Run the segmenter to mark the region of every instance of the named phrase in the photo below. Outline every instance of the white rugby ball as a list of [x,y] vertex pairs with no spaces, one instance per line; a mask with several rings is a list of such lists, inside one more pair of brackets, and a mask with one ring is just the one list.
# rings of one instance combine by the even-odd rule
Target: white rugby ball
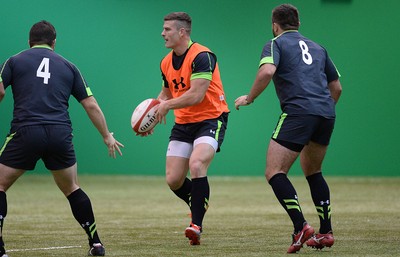
[[158,122],[158,121],[155,115],[155,111],[160,102],[156,99],[150,98],[143,101],[137,106],[133,112],[131,119],[131,124],[132,128],[135,132],[139,134],[148,132],[149,131],[155,127]]

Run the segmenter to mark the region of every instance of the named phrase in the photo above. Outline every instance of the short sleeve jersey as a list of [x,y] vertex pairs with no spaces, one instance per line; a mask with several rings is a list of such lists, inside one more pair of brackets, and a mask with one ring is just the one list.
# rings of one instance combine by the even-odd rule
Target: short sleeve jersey
[[276,65],[276,71],[273,77],[273,80],[278,98],[283,112],[292,115],[316,115],[331,118],[335,118],[335,104],[328,87],[328,83],[339,78],[340,75],[335,66],[329,57],[326,50],[316,43],[304,37],[297,30],[284,32],[270,41],[264,46],[261,57],[260,66],[267,63]]
[[92,94],[79,70],[74,65],[47,46],[36,46],[11,57],[0,67],[0,81],[2,80],[5,88],[11,85],[14,101],[14,108],[12,124],[12,132],[20,127],[28,125],[47,124],[65,124],[71,126],[71,123],[68,111],[69,104],[68,102],[71,95],[79,102]]

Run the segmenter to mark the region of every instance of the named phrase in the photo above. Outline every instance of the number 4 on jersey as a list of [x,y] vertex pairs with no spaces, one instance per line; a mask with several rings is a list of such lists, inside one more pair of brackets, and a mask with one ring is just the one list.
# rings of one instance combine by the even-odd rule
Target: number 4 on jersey
[[48,80],[49,80],[51,73],[50,75],[49,68],[49,58],[43,58],[43,59],[39,66],[37,70],[36,76],[39,77],[43,78],[43,82],[44,84],[48,84]]

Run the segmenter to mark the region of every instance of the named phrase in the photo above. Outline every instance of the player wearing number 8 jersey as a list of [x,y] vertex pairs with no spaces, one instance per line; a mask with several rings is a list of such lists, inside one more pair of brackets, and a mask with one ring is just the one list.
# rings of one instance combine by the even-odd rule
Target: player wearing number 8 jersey
[[[235,101],[236,109],[250,104],[262,93],[272,79],[281,105],[282,113],[272,135],[268,149],[265,175],[277,198],[291,219],[294,227],[293,241],[289,248],[287,253],[296,253],[306,241],[308,246],[320,249],[332,246],[334,242],[331,224],[331,216],[330,193],[329,188],[322,174],[322,163],[333,131],[335,120],[335,106],[341,94],[342,89],[339,79],[339,74],[324,48],[300,34],[298,30],[300,23],[297,8],[289,4],[284,4],[274,8],[272,15],[272,30],[275,37],[264,46],[257,75],[249,94],[238,97]],[[320,227],[318,233],[314,236],[314,230],[306,221],[303,215],[295,189],[287,177],[290,168],[299,155],[301,166],[308,182],[314,204],[320,220]]]
[[115,150],[121,155],[120,147],[124,146],[113,138],[113,134],[109,132],[107,124],[103,113],[78,69],[73,64],[54,52],[56,40],[56,31],[52,24],[46,21],[40,21],[32,26],[29,36],[30,49],[24,51],[9,58],[0,68],[0,102],[5,94],[5,89],[11,86],[14,100],[14,109],[10,132],[4,144],[0,149],[0,256],[6,257],[2,233],[4,221],[7,214],[7,205],[6,192],[19,177],[24,174],[26,170],[33,170],[38,160],[42,159],[47,169],[51,171],[57,185],[68,199],[73,215],[85,231],[88,237],[89,245],[89,256],[103,256],[105,251],[98,234],[90,199],[78,184],[76,158],[72,141],[72,130],[70,118],[68,112],[68,102],[71,95],[82,105],[92,122],[100,133],[111,157],[115,157]]
[[325,49],[316,43],[304,37],[296,30],[288,30],[283,32],[266,44],[263,49],[260,64],[270,64],[278,67],[274,75],[273,80],[281,106],[282,112],[291,115],[316,115],[331,119],[335,117],[335,103],[328,89],[326,81],[330,81],[338,79],[338,73],[331,59],[329,58]]

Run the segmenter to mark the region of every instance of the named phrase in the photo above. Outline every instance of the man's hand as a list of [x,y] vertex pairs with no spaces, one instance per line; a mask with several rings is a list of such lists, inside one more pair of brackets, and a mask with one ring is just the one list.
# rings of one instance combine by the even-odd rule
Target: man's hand
[[104,142],[108,148],[109,156],[113,158],[116,158],[116,154],[115,151],[117,151],[121,157],[122,155],[122,153],[120,147],[124,148],[124,145],[116,140],[113,135],[113,132],[111,132],[104,138]]
[[238,111],[239,109],[239,107],[242,106],[246,106],[250,104],[247,99],[248,99],[248,95],[243,95],[239,97],[235,100],[235,107]]

